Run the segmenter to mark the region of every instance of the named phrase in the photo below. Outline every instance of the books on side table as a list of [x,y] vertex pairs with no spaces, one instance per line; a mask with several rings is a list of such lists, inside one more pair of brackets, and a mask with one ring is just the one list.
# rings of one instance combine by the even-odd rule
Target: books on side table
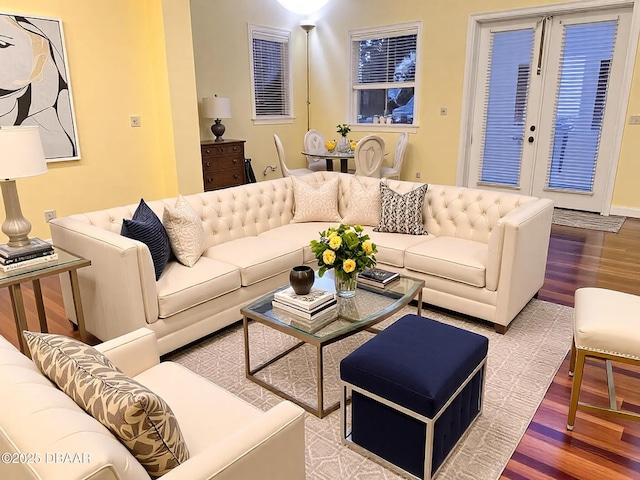
[[376,268],[372,269],[368,268],[358,274],[358,282],[363,283],[361,284],[382,288],[399,279],[401,277],[398,273]]
[[58,254],[55,252],[52,244],[35,237],[30,239],[30,244],[25,246],[17,247],[11,247],[7,244],[0,244],[0,271],[7,272],[26,267],[58,259]]

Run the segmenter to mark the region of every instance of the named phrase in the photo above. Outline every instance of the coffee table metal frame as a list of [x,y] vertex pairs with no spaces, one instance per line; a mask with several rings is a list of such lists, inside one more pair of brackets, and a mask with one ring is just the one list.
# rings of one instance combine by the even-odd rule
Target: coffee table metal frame
[[[245,366],[246,378],[274,393],[295,403],[321,419],[341,407],[339,400],[325,409],[324,399],[323,347],[331,344],[364,330],[376,333],[380,331],[372,327],[395,313],[408,304],[417,296],[417,314],[422,315],[422,293],[424,281],[416,278],[401,276],[400,280],[383,289],[359,285],[356,295],[363,291],[395,300],[379,311],[360,319],[347,318],[342,315],[342,304],[351,300],[338,298],[339,312],[331,323],[314,334],[297,328],[279,320],[270,308],[275,290],[241,309],[243,319]],[[294,397],[275,386],[259,378],[254,375],[305,344],[310,344],[316,348],[317,401],[316,407]],[[298,339],[298,343],[257,366],[252,368],[250,362],[249,323],[250,319]],[[329,290],[333,289],[333,278],[330,278],[330,283],[326,281],[328,274],[322,279],[316,279],[315,286]],[[330,325],[339,322],[346,325],[331,331]],[[325,280],[323,284],[317,280]]]

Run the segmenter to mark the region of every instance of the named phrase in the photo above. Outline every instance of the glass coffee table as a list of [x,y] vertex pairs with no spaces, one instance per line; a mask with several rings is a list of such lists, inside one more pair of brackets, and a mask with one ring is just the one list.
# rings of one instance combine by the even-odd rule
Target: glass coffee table
[[[425,281],[401,275],[400,279],[382,289],[359,284],[354,298],[348,299],[338,298],[338,309],[334,317],[325,320],[319,325],[309,328],[297,323],[295,315],[272,309],[272,303],[274,292],[287,288],[289,284],[262,297],[241,309],[243,317],[245,368],[246,378],[276,394],[299,405],[309,412],[321,418],[338,409],[339,401],[324,409],[324,399],[323,347],[365,330],[376,333],[380,330],[371,327],[397,312],[417,297],[417,314],[422,315],[422,291]],[[288,393],[254,375],[307,343],[316,348],[317,402],[315,406],[294,397]],[[250,354],[249,321],[254,321],[301,340],[293,346],[252,368],[250,362]],[[327,272],[322,278],[317,277],[313,287],[335,292],[333,272]]]

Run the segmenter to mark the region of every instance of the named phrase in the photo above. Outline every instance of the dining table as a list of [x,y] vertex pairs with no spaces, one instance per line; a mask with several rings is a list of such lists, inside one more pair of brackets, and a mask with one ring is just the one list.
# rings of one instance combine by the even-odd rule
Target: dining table
[[302,151],[301,153],[306,156],[321,159],[325,159],[326,163],[326,171],[334,171],[333,164],[333,160],[340,160],[340,171],[344,173],[348,173],[348,160],[354,158],[354,151],[342,152],[335,151],[333,152],[329,152],[325,150],[324,152],[320,152],[316,151],[312,152]]

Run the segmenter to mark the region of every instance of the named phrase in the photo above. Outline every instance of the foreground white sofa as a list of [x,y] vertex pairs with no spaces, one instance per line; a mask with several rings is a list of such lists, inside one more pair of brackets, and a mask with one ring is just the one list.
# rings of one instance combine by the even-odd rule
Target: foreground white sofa
[[[239,320],[241,306],[287,283],[291,266],[316,263],[308,244],[319,237],[317,233],[338,222],[289,223],[294,215],[295,202],[291,177],[191,195],[185,197],[201,218],[207,235],[207,247],[202,258],[191,269],[172,261],[156,283],[151,257],[146,245],[120,235],[123,218],[131,218],[137,204],[55,219],[50,224],[54,245],[91,260],[92,266],[78,271],[87,330],[101,339],[106,340],[145,326],[158,334],[160,353],[164,354]],[[380,267],[425,279],[424,302],[493,322],[497,331],[504,332],[511,321],[543,285],[553,207],[552,201],[527,196],[451,186],[429,185],[422,211],[424,225],[429,234],[425,236],[373,232],[373,227],[364,228],[378,247],[377,259]],[[351,199],[351,175],[321,171],[306,177],[309,183],[321,183],[339,175],[339,211],[343,217]],[[388,186],[399,193],[406,193],[424,184],[389,179]],[[68,281],[62,278],[66,312],[70,320],[75,320]],[[176,198],[146,202],[161,219],[165,205],[174,206]],[[376,186],[380,179],[359,178],[364,185]]]
[[[170,362],[160,362],[155,334],[151,330],[144,328],[94,347],[102,352],[124,372],[163,398],[172,409],[190,453],[189,459],[160,478],[164,480],[205,479],[227,480],[248,479],[281,479],[304,480],[305,473],[304,410],[290,402],[283,401],[267,412],[263,412],[212,383],[177,364]],[[0,464],[0,478],[9,480],[58,479],[128,480],[149,479],[149,475],[132,454],[101,424],[83,410],[68,396],[42,375],[33,362],[0,336],[0,452],[4,455]]]

